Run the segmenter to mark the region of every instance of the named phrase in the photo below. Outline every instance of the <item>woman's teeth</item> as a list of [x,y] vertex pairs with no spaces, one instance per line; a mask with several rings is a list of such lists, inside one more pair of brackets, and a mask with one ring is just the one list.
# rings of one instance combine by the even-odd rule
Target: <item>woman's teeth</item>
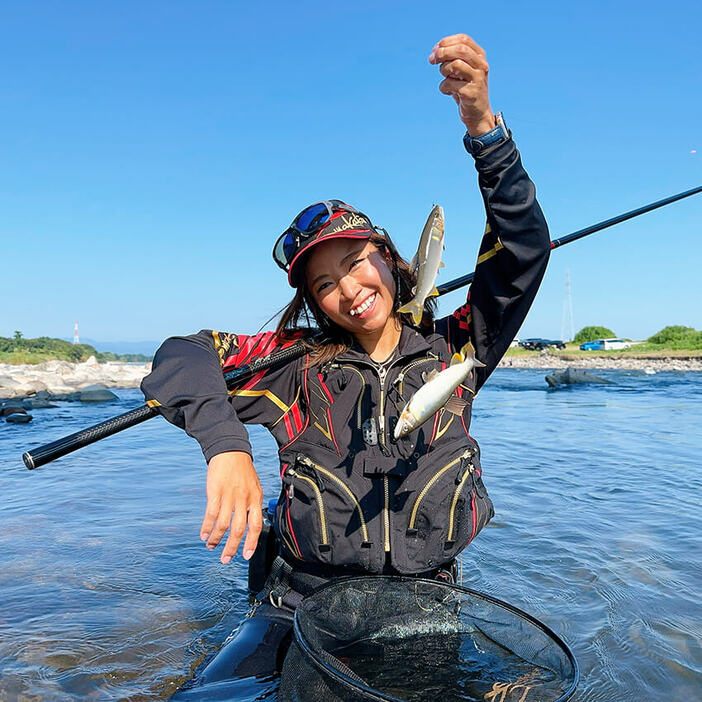
[[377,294],[375,292],[361,304],[351,310],[349,314],[352,316],[356,316],[361,314],[368,309],[369,309],[375,300]]

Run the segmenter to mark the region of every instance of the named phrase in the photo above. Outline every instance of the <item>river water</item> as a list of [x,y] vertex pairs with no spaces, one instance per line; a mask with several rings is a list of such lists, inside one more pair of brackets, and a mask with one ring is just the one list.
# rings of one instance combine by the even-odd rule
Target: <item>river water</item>
[[[702,698],[702,373],[601,371],[612,384],[548,389],[541,370],[498,369],[476,399],[472,432],[482,447],[486,483],[496,507],[496,517],[463,555],[464,583],[525,609],[560,634],[572,647],[581,667],[581,683],[573,699],[580,702],[689,701]],[[143,399],[137,390],[121,390],[119,402],[93,406],[66,403],[58,409],[35,410],[31,425],[0,424],[0,700],[165,699],[211,656],[247,610],[246,571],[240,558],[225,567],[197,539],[204,503],[204,461],[195,442],[158,418],[29,473],[19,459],[24,450],[141,405]],[[276,446],[258,426],[250,431],[266,498],[277,495]],[[275,680],[243,682],[239,700],[275,699]]]

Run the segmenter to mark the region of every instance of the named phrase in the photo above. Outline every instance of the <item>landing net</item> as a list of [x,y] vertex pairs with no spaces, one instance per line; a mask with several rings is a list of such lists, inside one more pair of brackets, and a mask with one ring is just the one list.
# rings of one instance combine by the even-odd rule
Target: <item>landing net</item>
[[396,577],[361,577],[335,581],[323,587],[304,600],[295,613],[294,639],[283,666],[278,699],[282,702],[354,702],[364,700],[467,702],[558,702],[569,699],[575,689],[578,677],[577,663],[567,645],[554,632],[528,614],[504,602],[468,588],[437,581]]

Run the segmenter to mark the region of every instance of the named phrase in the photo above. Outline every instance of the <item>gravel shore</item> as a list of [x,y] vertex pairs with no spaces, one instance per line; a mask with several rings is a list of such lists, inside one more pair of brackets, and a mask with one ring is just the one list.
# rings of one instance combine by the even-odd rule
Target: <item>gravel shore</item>
[[682,356],[658,357],[645,357],[617,356],[603,357],[599,356],[589,357],[578,357],[556,354],[547,350],[542,352],[534,352],[530,355],[506,356],[500,362],[499,367],[526,368],[562,369],[568,367],[593,370],[600,369],[635,370],[647,372],[670,371],[702,371],[702,357],[686,357]]
[[100,385],[110,388],[131,388],[138,387],[143,377],[150,372],[151,363],[133,363],[111,362],[99,364],[93,356],[83,363],[72,363],[60,360],[55,360],[33,365],[22,365],[0,364],[0,398],[8,399],[16,397],[31,396],[41,391],[47,391],[52,394],[74,393],[91,385]]

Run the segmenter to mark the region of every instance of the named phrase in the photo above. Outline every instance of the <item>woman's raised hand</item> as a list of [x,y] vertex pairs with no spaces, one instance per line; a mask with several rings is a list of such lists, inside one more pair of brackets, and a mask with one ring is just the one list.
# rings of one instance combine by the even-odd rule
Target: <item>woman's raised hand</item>
[[201,541],[206,541],[207,549],[214,549],[220,542],[227,529],[231,529],[220,559],[222,563],[229,563],[236,552],[246,531],[246,537],[243,549],[243,556],[247,561],[254,553],[262,526],[262,489],[250,455],[244,452],[232,451],[216,455],[208,462],[207,483],[207,506],[200,532]]
[[485,51],[470,37],[464,34],[456,34],[441,39],[434,47],[429,57],[429,63],[440,66],[440,72],[445,77],[438,87],[442,93],[452,96],[458,105],[460,118],[471,135],[476,136],[489,131],[496,126],[494,115],[490,106],[488,90],[488,75],[489,67],[485,57]]

